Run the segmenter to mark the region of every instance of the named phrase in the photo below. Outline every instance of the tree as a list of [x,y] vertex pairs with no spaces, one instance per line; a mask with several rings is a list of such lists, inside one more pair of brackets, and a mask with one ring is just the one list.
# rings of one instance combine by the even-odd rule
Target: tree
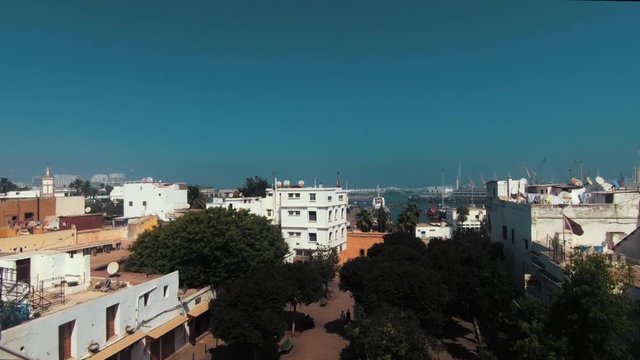
[[457,213],[457,219],[460,224],[462,224],[468,220],[469,212],[469,208],[465,206],[461,206],[456,209]]
[[356,225],[361,231],[366,232],[370,232],[373,226],[374,221],[373,220],[373,215],[371,211],[363,208],[359,208],[358,212],[356,215]]
[[82,191],[84,183],[81,179],[77,178],[69,185],[70,188],[75,190],[75,194],[78,195],[82,193]]
[[389,213],[384,207],[380,207],[376,212],[377,212],[377,217],[378,229],[376,229],[380,232],[386,232],[390,230],[390,218]]
[[286,263],[284,266],[284,278],[287,286],[286,295],[287,303],[291,305],[293,312],[293,319],[291,332],[295,334],[295,323],[298,305],[303,304],[307,305],[319,301],[323,295],[323,283],[317,269],[309,263]]
[[568,279],[563,283],[562,292],[552,303],[550,309],[550,326],[555,336],[567,338],[569,356],[576,359],[631,359],[630,347],[632,324],[630,320],[632,311],[632,306],[626,294],[622,291],[629,285],[627,275],[622,279],[622,283],[617,282],[612,272],[612,267],[603,256],[596,254],[584,256],[577,256],[573,258],[569,269]]
[[278,227],[271,225],[267,219],[242,210],[238,211],[221,208],[211,208],[200,212],[190,213],[168,224],[143,233],[131,247],[132,254],[127,263],[129,271],[141,271],[148,269],[161,273],[168,273],[176,270],[180,271],[181,282],[191,287],[200,287],[210,285],[218,286],[248,272],[253,266],[269,264],[281,263],[288,252],[288,247]]
[[348,346],[342,351],[341,359],[346,360],[369,359],[387,360],[404,359],[416,360],[427,359],[426,342],[426,337],[412,313],[395,308],[384,309],[371,315],[359,310],[356,305],[356,317],[347,327],[347,336],[350,341]]
[[339,268],[339,256],[335,248],[325,247],[319,246],[317,250],[313,254],[311,258],[311,265],[316,268],[323,284],[323,297],[329,297],[329,291],[328,284],[335,278]]
[[238,189],[245,197],[266,197],[266,190],[269,186],[267,180],[258,176],[252,177],[247,177],[245,181],[245,185]]
[[266,358],[276,352],[278,341],[282,338],[286,325],[283,311],[285,304],[286,285],[282,276],[281,265],[272,264],[263,266],[257,266],[231,283],[227,290],[220,293],[215,300],[210,301],[210,323],[213,334],[230,345],[245,349],[249,349],[254,358],[258,358],[261,353]]
[[0,193],[5,193],[18,190],[19,188],[18,186],[13,183],[7,178],[2,177],[4,178],[0,178]]
[[121,199],[114,200],[104,199],[92,199],[86,201],[87,206],[91,209],[89,213],[92,214],[103,214],[107,216],[115,216],[113,217],[123,216],[123,212],[124,208],[123,203],[125,202]]
[[80,190],[81,194],[85,197],[90,197],[92,193],[92,189],[93,189],[89,181],[84,181],[81,186]]
[[206,208],[207,198],[205,194],[201,190],[199,185],[189,185],[187,195],[188,203],[192,209],[202,209]]
[[419,210],[415,210],[418,208],[415,204],[411,204],[402,212],[398,216],[397,221],[398,231],[405,232],[415,234],[415,230],[418,222],[419,216]]
[[111,195],[110,194],[113,189],[113,186],[108,184],[105,187],[104,185],[104,190],[107,195]]

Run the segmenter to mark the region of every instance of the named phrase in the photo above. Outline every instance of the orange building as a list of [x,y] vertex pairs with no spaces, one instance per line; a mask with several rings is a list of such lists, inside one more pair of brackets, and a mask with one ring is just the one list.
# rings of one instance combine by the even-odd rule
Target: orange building
[[386,233],[374,232],[351,232],[347,234],[347,249],[340,253],[340,264],[344,264],[349,260],[361,256],[365,256],[369,248],[371,248],[374,244],[383,243],[383,237]]
[[2,221],[0,227],[11,226],[16,222],[43,221],[49,216],[56,216],[56,198],[39,198],[14,198],[0,199],[0,221]]

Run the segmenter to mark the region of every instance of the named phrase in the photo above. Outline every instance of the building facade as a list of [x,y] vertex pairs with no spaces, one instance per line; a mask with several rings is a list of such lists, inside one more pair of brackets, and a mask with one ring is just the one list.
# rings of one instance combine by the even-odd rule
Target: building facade
[[143,181],[123,184],[124,217],[141,217],[149,215],[156,215],[163,221],[170,221],[176,219],[176,211],[188,208],[187,195],[187,185],[184,183],[165,183],[149,181]]
[[488,197],[488,224],[491,240],[503,245],[514,282],[518,287],[540,297],[544,301],[548,301],[558,292],[565,277],[564,270],[572,253],[581,252],[611,253],[614,246],[638,227],[640,194],[637,190],[599,191],[561,184],[553,184],[529,186],[518,180],[503,180],[487,182]]

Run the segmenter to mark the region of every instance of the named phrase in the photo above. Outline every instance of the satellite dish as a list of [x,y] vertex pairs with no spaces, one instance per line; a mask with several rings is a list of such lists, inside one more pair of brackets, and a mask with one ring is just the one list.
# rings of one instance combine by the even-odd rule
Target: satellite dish
[[587,175],[586,180],[589,185],[593,185],[593,183],[592,179],[588,176]]
[[276,187],[278,188],[282,187],[282,183],[281,181],[277,181],[276,183]]
[[107,273],[110,275],[114,275],[119,269],[119,264],[116,262],[112,262],[108,264],[107,269]]
[[86,207],[85,209],[85,213],[90,213],[91,211],[91,207]]
[[283,184],[285,188],[286,188],[290,187],[290,183],[291,184],[289,180],[284,180]]
[[599,176],[598,175],[595,179],[596,183],[599,185],[603,185],[605,182],[603,178]]
[[306,183],[302,180],[299,180],[298,182],[298,186],[301,188],[303,188],[305,184]]
[[613,185],[609,183],[606,183],[606,182],[602,184],[601,185],[604,191],[612,191],[613,189]]
[[571,202],[572,197],[571,194],[565,191],[561,191],[563,192],[560,192],[559,196],[565,204]]

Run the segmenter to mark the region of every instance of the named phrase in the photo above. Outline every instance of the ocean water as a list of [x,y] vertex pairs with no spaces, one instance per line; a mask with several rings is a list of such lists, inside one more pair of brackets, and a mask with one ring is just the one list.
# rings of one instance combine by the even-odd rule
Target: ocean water
[[[428,200],[415,198],[424,194],[416,191],[409,191],[395,190],[380,193],[385,198],[385,202],[391,213],[391,220],[395,222],[399,214],[411,203],[415,203],[421,211],[420,215],[419,222],[427,222],[426,210],[430,208],[440,208],[440,199]],[[349,204],[358,207],[368,208],[372,206],[372,201],[375,194],[373,193],[363,194],[357,193],[351,193],[349,196]],[[465,205],[467,206],[471,205],[471,201],[453,203],[445,199],[445,207],[456,207]],[[478,206],[482,205],[482,199],[474,199],[474,204]],[[410,200],[410,196],[414,198]]]

